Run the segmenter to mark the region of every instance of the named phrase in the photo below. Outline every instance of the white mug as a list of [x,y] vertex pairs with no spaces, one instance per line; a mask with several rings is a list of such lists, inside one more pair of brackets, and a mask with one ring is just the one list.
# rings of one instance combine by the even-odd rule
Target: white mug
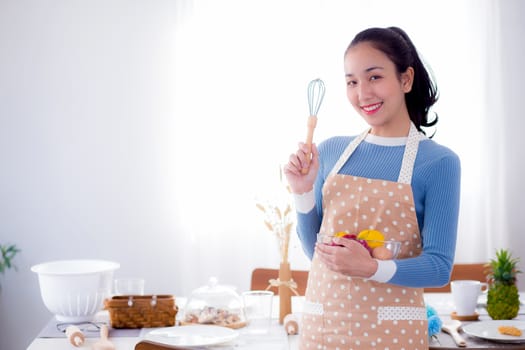
[[470,316],[476,314],[476,309],[478,297],[483,293],[486,293],[488,289],[488,284],[486,283],[475,280],[455,280],[451,282],[451,290],[456,310],[456,314],[459,316]]

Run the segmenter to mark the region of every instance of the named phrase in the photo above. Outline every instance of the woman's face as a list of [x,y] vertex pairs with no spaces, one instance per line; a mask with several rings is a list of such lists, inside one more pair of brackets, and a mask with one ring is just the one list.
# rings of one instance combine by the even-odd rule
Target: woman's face
[[347,96],[351,104],[372,128],[371,133],[380,136],[406,136],[410,120],[405,101],[405,93],[409,92],[412,86],[413,76],[413,70],[410,66],[405,73],[399,75],[393,62],[382,51],[375,49],[368,41],[356,45],[348,50],[344,60],[344,66],[347,85]]

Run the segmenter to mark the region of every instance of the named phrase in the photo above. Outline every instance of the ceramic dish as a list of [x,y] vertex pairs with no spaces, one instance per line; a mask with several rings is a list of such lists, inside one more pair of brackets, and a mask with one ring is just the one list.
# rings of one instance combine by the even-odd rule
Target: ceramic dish
[[179,326],[156,329],[146,334],[145,339],[149,341],[165,345],[184,347],[189,347],[208,346],[226,343],[235,339],[238,337],[239,333],[229,328],[211,325],[192,325],[188,326]]
[[[462,327],[463,331],[468,335],[492,341],[506,343],[525,343],[525,321],[509,320],[493,320],[491,321],[483,321],[471,323]],[[498,326],[512,326],[522,330],[522,336],[513,336],[501,334],[498,330]]]

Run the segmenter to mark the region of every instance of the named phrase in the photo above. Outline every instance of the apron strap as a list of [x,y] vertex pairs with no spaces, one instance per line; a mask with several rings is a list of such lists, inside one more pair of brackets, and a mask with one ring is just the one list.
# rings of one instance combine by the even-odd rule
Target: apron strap
[[343,166],[354,151],[357,147],[366,137],[369,132],[370,129],[367,129],[359,135],[352,140],[340,157],[332,169],[330,173],[330,175],[334,175],[338,173]]
[[[418,149],[419,141],[425,139],[424,135],[418,131],[414,124],[411,122],[409,133],[403,157],[400,173],[398,178],[398,182],[410,185],[412,176],[413,168]],[[340,157],[329,174],[332,175],[337,174],[358,146],[366,137],[371,129],[368,129],[352,140]]]
[[419,141],[424,138],[423,134],[419,132],[413,123],[411,123],[409,134],[407,138],[407,142],[405,148],[403,159],[400,172],[398,179],[398,183],[411,184],[411,179],[412,177],[414,164],[418,149]]

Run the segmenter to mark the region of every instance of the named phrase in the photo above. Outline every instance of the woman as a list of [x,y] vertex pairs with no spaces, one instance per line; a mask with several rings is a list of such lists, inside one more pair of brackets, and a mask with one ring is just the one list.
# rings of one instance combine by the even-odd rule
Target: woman
[[[312,260],[306,296],[300,345],[302,349],[428,349],[428,331],[422,288],[443,285],[449,281],[455,250],[459,205],[460,181],[460,161],[455,153],[426,137],[422,128],[437,124],[437,116],[429,121],[429,109],[437,100],[438,92],[409,37],[399,28],[369,28],[356,35],[345,52],[344,65],[348,100],[369,125],[369,129],[356,137],[333,137],[310,149],[301,143],[285,167],[285,173],[295,198],[298,220],[297,230],[305,252]],[[317,233],[335,235],[341,232],[355,235],[364,230],[377,230],[388,240],[402,241],[402,248],[396,260],[376,260],[363,245],[352,239],[333,238],[334,245],[316,244]],[[302,174],[302,168],[309,164],[308,174]]]

